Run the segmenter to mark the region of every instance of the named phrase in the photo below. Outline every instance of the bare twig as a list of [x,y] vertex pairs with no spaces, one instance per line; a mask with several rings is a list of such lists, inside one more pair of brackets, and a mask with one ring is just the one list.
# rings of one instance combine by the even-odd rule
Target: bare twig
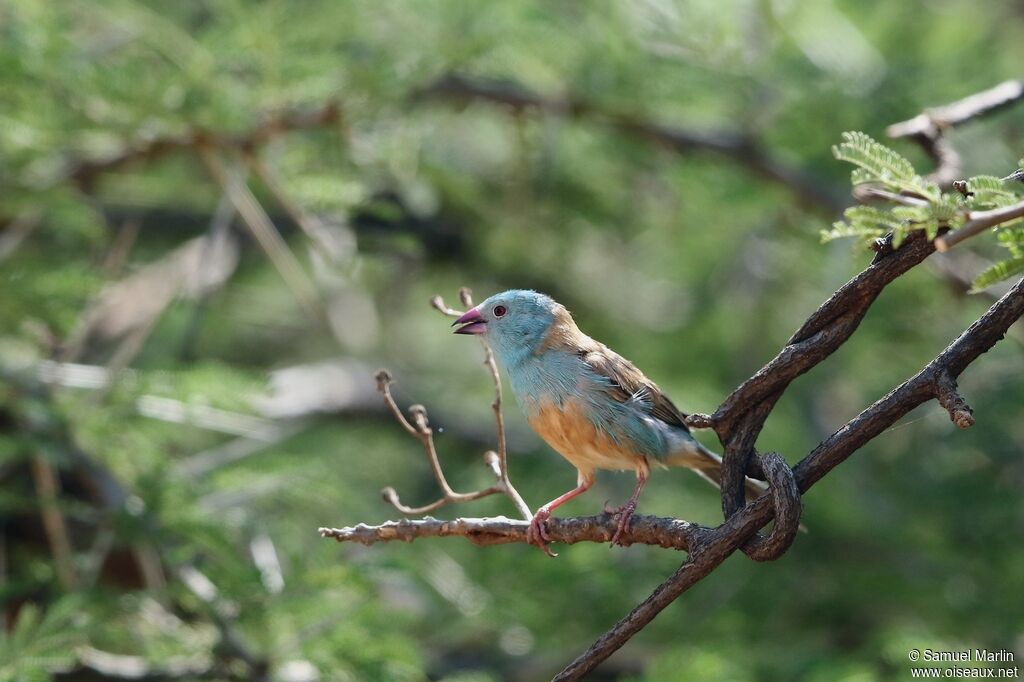
[[318,216],[307,211],[287,193],[280,179],[261,156],[251,151],[246,151],[242,157],[248,168],[253,171],[274,197],[277,202],[308,237],[312,245],[328,263],[334,260],[330,249],[324,242],[324,225]]
[[933,126],[951,127],[959,125],[986,114],[991,113],[1024,98],[1024,80],[1008,80],[984,91],[976,93],[955,102],[942,106],[931,108],[911,119],[888,126],[887,133],[890,138],[910,137],[921,134]]
[[868,185],[854,186],[852,194],[859,201],[865,202],[877,199],[914,207],[924,207],[929,206],[929,202],[923,198],[892,192],[876,187]]
[[[388,408],[402,427],[411,435],[420,441],[425,451],[435,479],[442,491],[442,497],[432,503],[419,507],[410,507],[403,504],[394,488],[388,487],[382,490],[382,497],[403,514],[416,515],[428,513],[451,503],[468,502],[498,493],[507,495],[523,518],[529,520],[532,516],[530,509],[511,482],[508,475],[506,438],[502,412],[502,401],[500,377],[490,347],[484,342],[485,364],[488,368],[495,386],[495,399],[491,406],[494,412],[498,445],[497,452],[488,451],[484,456],[485,462],[497,479],[495,485],[470,493],[457,493],[448,484],[438,458],[426,410],[422,405],[414,405],[409,408],[410,420],[406,418],[392,396],[390,388],[393,379],[387,370],[380,370],[377,374],[378,389],[383,395]],[[458,316],[462,313],[448,306],[439,295],[430,300],[431,306],[448,316]],[[463,287],[459,293],[461,302],[468,308],[473,306],[470,289]]]
[[1012,205],[984,211],[973,211],[968,214],[968,221],[958,229],[953,232],[938,237],[935,241],[936,249],[942,252],[947,251],[958,243],[998,225],[1024,217],[1024,201]]
[[[344,528],[319,528],[321,536],[335,539],[339,542],[356,542],[367,545],[383,542],[396,541],[406,542],[425,537],[464,537],[478,546],[528,542],[529,520],[510,519],[504,516],[489,518],[460,518],[452,520],[440,520],[430,517],[414,520],[389,521],[376,526],[362,524]],[[621,534],[622,544],[647,544],[687,551],[708,528],[677,519],[649,516],[633,516],[630,526]],[[553,541],[571,544],[582,542],[608,543],[617,530],[617,521],[613,514],[603,514],[595,516],[568,518],[551,518],[546,528]]]
[[231,200],[239,214],[302,308],[312,320],[322,319],[322,308],[316,288],[307,276],[301,265],[292,253],[267,214],[249,188],[236,173],[229,172],[215,147],[200,144],[197,149],[208,171]]
[[40,507],[40,513],[48,542],[52,553],[57,574],[61,584],[67,590],[73,590],[78,584],[78,578],[73,561],[73,551],[66,523],[59,507],[60,482],[50,462],[42,455],[36,455],[31,458],[31,468]]
[[928,109],[914,118],[891,125],[886,131],[889,138],[910,138],[917,142],[935,163],[935,170],[927,177],[949,190],[962,174],[962,159],[945,135],[948,129],[1006,107],[1024,97],[1024,80],[1009,80],[991,88],[946,105]]

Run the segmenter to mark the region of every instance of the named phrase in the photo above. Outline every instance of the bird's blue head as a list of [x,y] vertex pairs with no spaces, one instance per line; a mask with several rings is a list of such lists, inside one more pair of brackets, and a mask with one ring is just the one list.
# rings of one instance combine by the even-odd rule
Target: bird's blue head
[[515,367],[534,354],[542,345],[557,314],[565,309],[548,296],[531,290],[509,290],[490,297],[460,317],[454,324],[461,325],[454,333],[481,335],[492,347],[498,359],[506,368]]

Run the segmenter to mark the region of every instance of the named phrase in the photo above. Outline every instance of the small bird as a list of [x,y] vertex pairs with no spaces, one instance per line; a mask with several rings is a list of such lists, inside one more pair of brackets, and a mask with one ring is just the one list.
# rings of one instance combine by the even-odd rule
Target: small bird
[[[611,543],[617,544],[628,525],[652,467],[686,466],[717,486],[721,479],[721,458],[694,439],[684,421],[685,416],[635,365],[581,331],[565,307],[544,294],[528,290],[511,290],[492,296],[457,319],[455,334],[481,335],[488,342],[508,376],[511,388],[532,429],[578,470],[577,486],[539,508],[531,521],[528,538],[550,554],[545,524],[554,509],[591,488],[596,469],[636,471],[637,481],[633,494],[623,506],[605,510],[620,517]],[[748,478],[747,495],[755,498],[764,488]]]

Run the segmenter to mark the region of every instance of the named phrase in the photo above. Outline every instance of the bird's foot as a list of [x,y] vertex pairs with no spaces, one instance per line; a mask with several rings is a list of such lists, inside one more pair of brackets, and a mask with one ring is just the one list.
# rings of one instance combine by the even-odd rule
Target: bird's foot
[[548,545],[551,539],[546,530],[546,521],[550,518],[551,512],[545,507],[541,507],[536,513],[530,523],[527,535],[528,542],[537,546],[545,552],[548,556],[554,557],[558,555],[551,551]]
[[622,535],[628,528],[632,516],[636,508],[636,503],[633,499],[618,508],[610,509],[606,505],[604,510],[608,513],[619,516],[616,532],[613,536],[611,542],[612,546],[618,545],[622,546],[620,539]]

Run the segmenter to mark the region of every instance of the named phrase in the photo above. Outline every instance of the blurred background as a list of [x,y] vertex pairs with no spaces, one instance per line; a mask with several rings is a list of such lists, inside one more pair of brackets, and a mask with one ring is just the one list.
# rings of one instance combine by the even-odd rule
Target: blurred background
[[[427,300],[469,285],[479,299],[506,288],[540,288],[568,306],[583,329],[633,360],[687,411],[709,411],[772,355],[817,305],[870,261],[870,253],[818,239],[849,201],[849,168],[830,156],[842,130],[862,130],[882,140],[886,126],[1020,74],[1021,8],[1017,2],[813,0],[474,2],[0,0],[0,575],[6,630],[0,645],[0,679],[537,681],[561,669],[679,565],[682,554],[650,547],[572,546],[553,561],[527,545],[478,548],[458,538],[365,547],[322,540],[315,529],[396,518],[377,491],[390,484],[412,505],[439,495],[421,450],[384,411],[371,374],[380,365],[393,371],[399,404],[427,403],[449,480],[461,491],[489,484],[481,453],[494,447],[489,385],[479,344],[455,336]],[[763,565],[736,556],[668,610],[593,675],[593,680],[907,680],[909,648],[1024,650],[1024,353],[1020,324],[961,378],[978,424],[964,433],[932,402],[874,441],[807,494],[804,534],[782,560]],[[887,289],[848,345],[785,394],[758,443],[795,462],[830,432],[927,362],[991,304],[993,293],[963,294],[997,249],[981,238],[906,275]],[[533,508],[572,486],[576,472],[536,438],[512,403],[507,406],[511,478]],[[1010,110],[953,131],[967,174],[1013,172],[1024,147],[1022,110]],[[677,469],[653,476],[640,511],[716,525],[722,516],[717,492]],[[590,514],[629,495],[633,476],[605,472],[592,492],[562,508],[565,515]],[[515,514],[507,499],[495,497],[438,512],[441,517]],[[910,142],[895,143],[925,173],[931,162]]]

